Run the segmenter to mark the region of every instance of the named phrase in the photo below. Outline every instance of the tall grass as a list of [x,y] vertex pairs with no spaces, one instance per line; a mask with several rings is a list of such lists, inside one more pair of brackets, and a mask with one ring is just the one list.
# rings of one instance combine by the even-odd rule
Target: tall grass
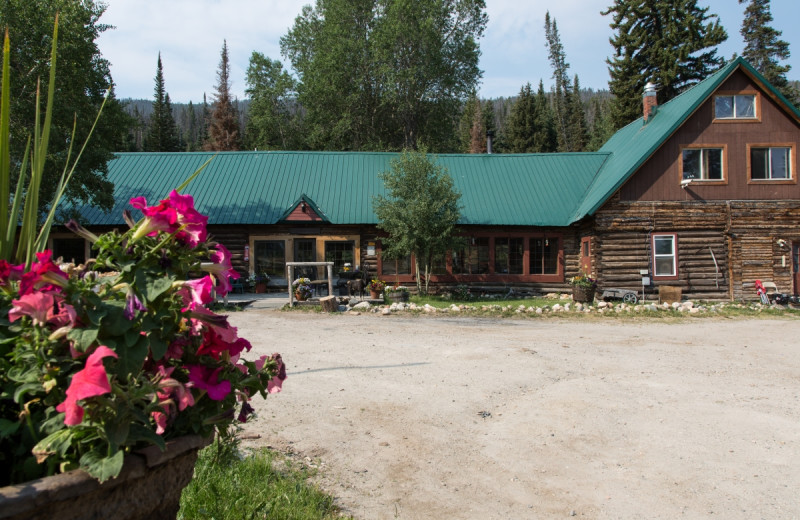
[[212,519],[217,520],[270,519],[314,520],[342,518],[333,498],[309,483],[310,472],[305,468],[299,467],[266,449],[261,449],[246,457],[241,457],[236,450],[219,450],[219,444],[215,443],[201,451],[196,465],[194,478],[183,491],[178,520]]

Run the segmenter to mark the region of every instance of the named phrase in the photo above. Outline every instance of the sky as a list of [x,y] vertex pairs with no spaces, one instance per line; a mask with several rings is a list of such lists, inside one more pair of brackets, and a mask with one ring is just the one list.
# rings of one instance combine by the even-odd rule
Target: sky
[[[201,102],[204,93],[212,99],[223,41],[227,39],[232,95],[245,99],[245,75],[251,53],[257,51],[272,59],[280,59],[290,71],[289,63],[280,56],[279,38],[286,34],[304,5],[313,4],[314,0],[105,0],[108,8],[99,22],[115,26],[99,36],[98,43],[101,53],[109,60],[118,98],[152,99],[158,54],[161,53],[166,90],[173,102]],[[583,88],[606,89],[608,80],[608,69],[605,60],[612,54],[610,18],[599,13],[611,5],[611,0],[486,0],[488,21],[485,33],[479,42],[482,53],[479,67],[484,71],[478,94],[484,98],[515,96],[528,81],[536,88],[541,78],[548,90],[552,83],[544,34],[544,17],[547,10],[556,21],[571,75],[577,74]],[[781,38],[789,43],[792,56],[786,63],[792,66],[787,79],[800,81],[800,32],[792,28],[800,17],[800,2],[796,0],[771,0],[772,27],[783,32]],[[698,0],[698,4],[717,14],[728,35],[728,40],[718,48],[718,53],[727,59],[742,52],[743,43],[739,33],[744,9],[738,0]]]

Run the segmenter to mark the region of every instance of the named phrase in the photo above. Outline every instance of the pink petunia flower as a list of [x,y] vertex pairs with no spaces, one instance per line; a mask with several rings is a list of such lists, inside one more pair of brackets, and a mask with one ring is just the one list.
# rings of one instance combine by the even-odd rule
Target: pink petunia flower
[[205,241],[207,237],[206,225],[208,218],[195,210],[192,195],[180,195],[177,191],[173,190],[167,199],[161,200],[157,206],[148,206],[145,197],[137,197],[130,199],[131,205],[142,212],[145,216],[144,220],[131,239],[133,243],[145,235],[152,236],[161,231],[169,233],[176,233],[177,240],[192,247],[196,247],[199,243]]
[[65,275],[57,265],[51,259],[52,253],[48,250],[36,254],[37,259],[31,265],[29,269],[20,276],[19,294],[24,295],[32,293],[35,291],[45,291],[60,292],[62,287],[67,285],[68,281]]
[[12,301],[13,308],[8,313],[10,322],[13,322],[25,315],[31,317],[34,325],[44,326],[49,325],[56,329],[64,327],[73,327],[78,316],[75,309],[60,297],[49,292],[32,292]]
[[197,351],[197,355],[209,355],[216,359],[220,359],[222,352],[228,352],[231,357],[236,356],[244,350],[249,351],[252,347],[249,341],[243,338],[236,338],[233,342],[225,341],[223,338],[214,328],[208,328],[203,335],[203,342]]
[[75,373],[66,392],[67,398],[56,407],[57,411],[66,413],[64,423],[69,426],[76,425],[82,421],[84,414],[83,408],[78,404],[78,400],[105,394],[112,390],[102,360],[107,357],[118,357],[114,351],[107,347],[100,345],[87,358],[85,368]]
[[201,268],[211,274],[216,281],[216,290],[222,296],[226,295],[232,288],[229,278],[237,279],[240,278],[239,273],[232,268],[230,252],[221,244],[217,244],[217,248],[211,255],[211,263],[205,263],[201,264]]
[[[283,381],[287,378],[286,369],[280,354],[276,353],[269,358],[277,362],[277,373],[268,383],[268,393],[273,394],[281,391]],[[262,363],[262,369],[263,367],[263,361]]]
[[178,292],[183,299],[184,305],[192,309],[196,307],[205,305],[213,301],[211,294],[213,287],[213,280],[209,275],[199,279],[185,281]]
[[200,365],[187,365],[189,379],[195,388],[207,391],[208,395],[212,400],[221,401],[231,392],[231,382],[227,380],[218,381],[219,372],[223,369],[221,367],[214,369]]

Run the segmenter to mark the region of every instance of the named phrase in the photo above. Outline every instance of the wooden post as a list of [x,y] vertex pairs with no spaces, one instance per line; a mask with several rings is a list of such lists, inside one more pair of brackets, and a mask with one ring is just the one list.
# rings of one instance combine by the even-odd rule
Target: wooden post
[[338,302],[336,296],[330,295],[319,299],[321,305],[322,311],[327,312],[336,312],[338,309]]

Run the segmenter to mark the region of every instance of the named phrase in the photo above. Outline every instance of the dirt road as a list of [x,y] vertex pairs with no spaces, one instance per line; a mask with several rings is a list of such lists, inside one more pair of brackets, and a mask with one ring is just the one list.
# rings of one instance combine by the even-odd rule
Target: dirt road
[[283,393],[254,402],[260,415],[245,431],[262,437],[248,442],[292,450],[322,466],[321,486],[336,496],[345,511],[361,519],[459,519],[560,518],[800,518],[800,320],[699,319],[673,323],[648,321],[460,318],[362,315],[332,315],[253,310],[231,314],[230,320],[255,347],[250,356],[280,351],[290,369]]

